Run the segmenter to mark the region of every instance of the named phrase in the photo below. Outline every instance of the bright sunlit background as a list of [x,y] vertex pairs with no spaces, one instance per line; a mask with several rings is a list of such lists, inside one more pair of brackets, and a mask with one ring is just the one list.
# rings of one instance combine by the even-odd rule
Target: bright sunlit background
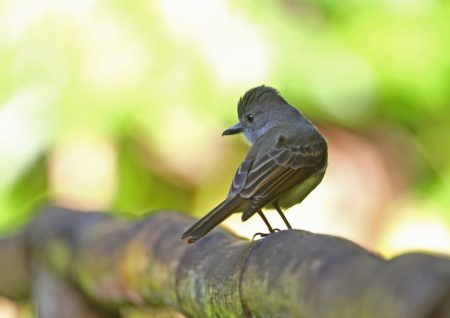
[[[146,215],[157,209],[177,208],[197,217],[201,217],[225,197],[233,175],[248,148],[240,137],[221,138],[221,131],[237,121],[236,102],[247,89],[262,84],[274,86],[318,126],[329,141],[329,168],[323,183],[300,205],[292,208],[286,215],[296,228],[344,236],[390,257],[412,249],[450,253],[450,2],[433,0],[319,0],[239,1],[213,0],[115,1],[93,0],[0,0],[0,233],[16,231],[31,218],[37,206],[47,202],[84,210],[106,210],[132,217]],[[266,228],[257,216],[243,224],[237,215],[225,221],[226,226],[247,237]],[[284,228],[277,214],[268,213],[269,218],[278,228]]]

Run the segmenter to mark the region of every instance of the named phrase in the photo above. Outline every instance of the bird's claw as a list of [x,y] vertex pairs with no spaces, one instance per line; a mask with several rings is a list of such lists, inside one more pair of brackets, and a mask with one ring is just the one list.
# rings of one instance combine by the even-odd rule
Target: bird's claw
[[257,236],[261,236],[261,238],[265,238],[267,236],[271,234],[272,233],[265,233],[257,232],[259,233],[255,233],[252,239],[253,242]]
[[277,228],[274,228],[272,232],[268,233],[264,233],[260,232],[255,233],[253,237],[252,236],[252,241],[254,241],[257,236],[261,236],[261,238],[264,238],[269,235],[273,233],[280,232],[281,232],[281,230]]

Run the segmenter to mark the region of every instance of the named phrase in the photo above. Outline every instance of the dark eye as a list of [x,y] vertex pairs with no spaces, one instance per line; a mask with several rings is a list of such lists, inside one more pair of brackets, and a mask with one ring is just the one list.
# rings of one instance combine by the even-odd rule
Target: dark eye
[[246,117],[247,121],[250,123],[252,123],[254,120],[254,116],[252,114],[248,114]]

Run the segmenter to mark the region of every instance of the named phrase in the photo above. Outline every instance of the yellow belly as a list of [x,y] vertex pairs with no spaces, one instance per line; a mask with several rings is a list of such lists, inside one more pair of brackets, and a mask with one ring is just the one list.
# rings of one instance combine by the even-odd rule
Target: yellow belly
[[304,198],[320,183],[323,178],[325,172],[325,168],[313,174],[307,179],[300,183],[296,186],[278,198],[278,202],[281,208],[285,209],[290,207],[303,201]]

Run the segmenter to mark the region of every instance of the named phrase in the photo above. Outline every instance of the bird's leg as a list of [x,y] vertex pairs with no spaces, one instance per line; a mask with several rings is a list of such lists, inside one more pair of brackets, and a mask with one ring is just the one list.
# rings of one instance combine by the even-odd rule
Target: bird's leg
[[285,216],[279,205],[277,201],[274,201],[272,204],[273,206],[277,211],[283,220],[289,230],[292,230],[292,227]]
[[271,226],[267,219],[263,213],[262,210],[259,210],[258,213],[263,220],[266,225],[268,228],[270,233],[260,233],[262,232],[255,233],[252,239],[252,242],[255,238],[255,237],[259,235],[264,238],[265,237],[271,233],[274,233],[275,231]]
[[269,232],[271,233],[275,232],[273,228],[271,226],[267,219],[263,213],[262,210],[260,210],[257,212],[264,222],[268,228]]
[[272,227],[263,213],[262,210],[259,210],[258,213],[263,220],[266,225],[267,226],[270,233],[260,233],[262,232],[255,233],[252,239],[252,242],[255,238],[255,237],[259,235],[264,238],[265,237],[272,233],[277,232],[281,231],[280,230],[276,228],[277,229],[273,229]]

